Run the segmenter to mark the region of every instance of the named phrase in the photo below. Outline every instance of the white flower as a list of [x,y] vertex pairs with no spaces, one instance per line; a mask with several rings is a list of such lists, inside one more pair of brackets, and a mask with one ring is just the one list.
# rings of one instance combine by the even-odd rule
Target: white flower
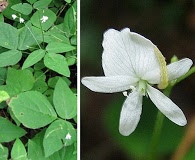
[[24,21],[24,19],[20,17],[19,20],[20,23],[23,23]]
[[48,17],[47,16],[43,16],[40,20],[41,20],[41,23],[43,23],[47,21],[48,19]]
[[[92,91],[105,93],[122,92],[130,90],[132,91],[128,94],[124,93],[127,97],[122,107],[121,113],[120,115],[119,130],[122,135],[127,136],[133,132],[137,126],[140,119],[142,108],[142,100],[143,96],[148,95],[152,101],[161,112],[168,118],[175,123],[181,126],[186,125],[187,121],[181,109],[162,93],[151,85],[164,83],[166,80],[170,81],[174,80],[183,75],[189,70],[192,64],[192,60],[185,58],[177,62],[172,63],[166,66],[164,58],[160,52],[157,48],[151,41],[140,35],[132,32],[127,28],[121,31],[117,31],[113,29],[109,29],[104,35],[103,46],[104,49],[102,57],[102,64],[105,76],[97,77],[84,77],[81,82]],[[167,87],[165,82],[164,87]]]
[[71,139],[71,135],[68,133],[65,138],[65,139],[70,140]]
[[14,14],[12,14],[13,21],[14,20],[18,17]]

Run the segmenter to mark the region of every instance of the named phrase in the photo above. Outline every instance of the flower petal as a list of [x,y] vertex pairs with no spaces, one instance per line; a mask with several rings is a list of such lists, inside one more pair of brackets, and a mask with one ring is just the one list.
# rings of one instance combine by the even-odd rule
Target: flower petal
[[134,92],[130,93],[126,100],[125,101],[122,107],[121,113],[120,114],[119,131],[122,135],[127,136],[131,134],[135,129],[137,126],[138,122],[139,122],[142,109],[142,95],[141,95],[135,90]]
[[169,81],[174,80],[187,73],[190,68],[191,67],[193,63],[191,59],[187,58],[185,58],[183,59],[178,61],[170,64],[167,66],[168,76]]
[[104,35],[103,46],[104,49],[102,57],[102,61],[104,72],[106,76],[121,75],[128,75],[141,78],[145,73],[150,71],[159,66],[157,58],[155,55],[154,50],[154,46],[155,46],[151,41],[140,35],[136,33],[132,32],[127,28],[126,28],[121,31],[117,31],[113,29],[109,29]]
[[175,104],[167,97],[162,93],[158,90],[154,88],[149,85],[147,85],[147,92],[149,96],[152,101],[161,112],[168,118],[175,123],[181,126],[183,126],[187,124],[187,120],[186,120],[185,116],[180,108]]
[[134,85],[138,80],[138,79],[130,77],[131,76],[112,76],[110,77],[86,77],[82,78],[81,82],[87,87],[91,90],[95,92],[110,93],[117,92],[121,92],[130,89],[131,85]]
[[161,75],[160,74],[160,69],[159,68],[155,68],[154,70],[147,72],[146,71],[146,75],[145,73],[143,77],[142,78],[142,79],[147,81],[148,83],[153,84],[159,84],[160,82]]

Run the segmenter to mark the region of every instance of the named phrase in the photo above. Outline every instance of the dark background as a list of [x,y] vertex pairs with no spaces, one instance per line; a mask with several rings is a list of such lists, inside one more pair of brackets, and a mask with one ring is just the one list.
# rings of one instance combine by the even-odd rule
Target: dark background
[[[195,3],[191,0],[126,0],[122,1],[118,0],[109,0],[105,1],[101,0],[81,0],[81,41],[81,78],[85,76],[99,76],[103,74],[101,63],[102,48],[101,44],[103,39],[103,34],[107,29],[112,28],[119,30],[128,27],[134,32],[136,32],[146,37],[156,44],[166,58],[168,64],[171,57],[176,54],[179,59],[186,57],[191,58],[195,63]],[[130,139],[136,143],[139,139],[131,139],[131,134],[128,138],[118,134],[118,124],[121,105],[125,99],[121,93],[111,94],[103,94],[92,92],[82,85],[81,86],[81,160],[107,160],[118,159],[123,160],[136,159],[137,155],[140,154],[140,159],[144,159],[140,152],[136,154],[130,146],[131,154],[128,154],[128,145],[126,150],[122,147],[124,142]],[[176,154],[177,147],[182,145],[181,144],[183,137],[189,128],[189,124],[192,123],[192,119],[195,115],[195,90],[195,75],[192,75],[177,85],[172,92],[171,99],[182,109],[188,120],[188,126],[180,128],[178,132],[173,130],[174,133],[179,133],[180,137],[175,143],[174,150],[167,152],[163,152],[159,151],[159,154],[162,159],[169,158]],[[145,132],[151,137],[152,131],[146,131],[145,127],[149,126],[153,128],[154,123],[157,110],[152,107],[152,118],[148,120],[144,119],[145,115],[150,116],[147,109],[148,100],[144,100],[146,105],[143,105],[143,118],[141,117],[140,123],[134,134],[135,136]],[[185,151],[185,155],[190,152],[193,142],[188,142],[190,147]],[[112,111],[109,106],[119,111],[115,114],[115,110]],[[165,124],[172,125],[170,121],[166,121]],[[112,132],[112,125],[115,128],[116,132]],[[140,137],[140,141],[146,142]],[[165,132],[169,129],[165,128]],[[162,132],[162,136],[166,134]],[[118,101],[119,104],[114,103]],[[171,133],[167,133],[169,136]],[[195,127],[193,133],[195,132]],[[172,138],[174,139],[174,134]]]

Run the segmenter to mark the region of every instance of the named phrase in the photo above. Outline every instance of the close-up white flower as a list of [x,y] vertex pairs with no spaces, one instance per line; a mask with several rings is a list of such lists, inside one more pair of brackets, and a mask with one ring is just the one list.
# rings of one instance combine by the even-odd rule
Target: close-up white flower
[[19,20],[20,23],[24,23],[24,19],[20,17]]
[[13,21],[14,20],[18,17],[14,14],[12,14]]
[[48,19],[48,17],[47,16],[43,16],[40,20],[41,20],[41,23],[45,23]]
[[[151,41],[140,35],[136,33],[132,32],[127,28],[120,31],[112,29],[107,30],[104,34],[103,44],[102,64],[105,76],[95,77],[86,77],[82,78],[82,83],[91,90],[95,92],[107,93],[122,92],[126,95],[126,99],[122,107],[120,115],[119,127],[119,131],[122,135],[127,136],[131,134],[136,128],[138,124],[142,110],[142,102],[143,96],[148,96],[158,109],[169,119],[173,122],[180,126],[186,125],[187,121],[185,116],[180,108],[166,96],[162,92],[155,88],[156,83],[158,86],[158,88],[162,89],[166,88],[169,82],[175,80],[180,77],[187,73],[191,66],[192,66],[192,62],[189,58],[185,58],[167,65],[163,56],[158,49]],[[127,94],[128,89],[130,92]]]
[[72,136],[68,133],[65,138],[65,139],[70,140]]

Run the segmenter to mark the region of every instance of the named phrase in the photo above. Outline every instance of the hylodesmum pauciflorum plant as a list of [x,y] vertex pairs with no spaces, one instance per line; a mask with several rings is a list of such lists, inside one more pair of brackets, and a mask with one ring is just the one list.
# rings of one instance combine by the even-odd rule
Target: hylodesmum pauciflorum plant
[[42,159],[54,159],[58,160],[69,159],[77,159],[77,82],[76,78],[77,66],[77,0],[22,0],[9,0],[9,6],[7,0],[0,0],[0,129],[0,160],[17,159],[27,159],[31,160]]
[[[138,124],[142,110],[142,102],[143,96],[149,97],[159,110],[169,119],[173,122],[180,126],[183,126],[187,124],[186,118],[181,109],[165,95],[160,91],[154,87],[157,83],[159,89],[164,89],[170,84],[174,82],[179,78],[185,75],[189,70],[193,63],[189,58],[185,58],[167,65],[165,59],[157,47],[151,41],[140,35],[136,33],[132,32],[127,28],[120,31],[112,29],[107,30],[104,34],[103,45],[102,43],[104,49],[102,57],[102,64],[105,76],[95,77],[85,77],[81,80],[84,85],[91,90],[95,92],[107,93],[122,92],[127,97],[124,103],[120,114],[119,131],[122,135],[127,136],[131,134],[136,128]],[[127,95],[127,90],[129,92]]]

